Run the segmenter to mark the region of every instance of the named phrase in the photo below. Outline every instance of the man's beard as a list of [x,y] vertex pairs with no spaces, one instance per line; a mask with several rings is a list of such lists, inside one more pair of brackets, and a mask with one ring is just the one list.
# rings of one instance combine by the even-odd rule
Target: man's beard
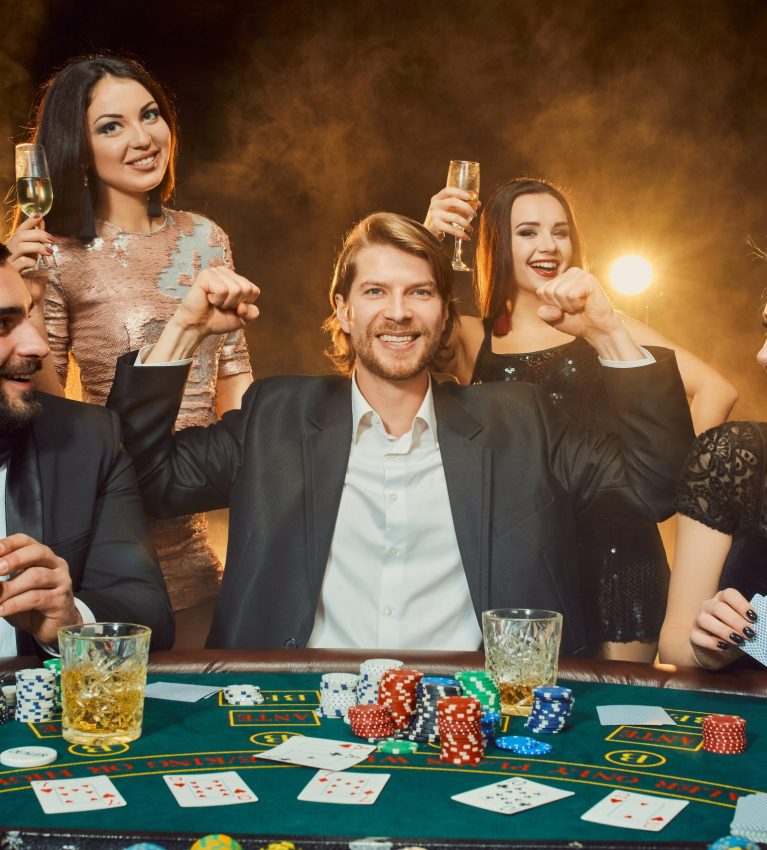
[[[355,354],[358,361],[368,372],[386,380],[403,381],[413,378],[427,370],[434,360],[440,348],[442,335],[433,335],[424,328],[407,323],[379,328],[368,328],[365,336],[354,345]],[[408,333],[406,332],[418,333],[419,339],[425,342],[422,352],[414,361],[412,352],[403,352],[400,359],[394,350],[385,361],[374,352],[374,340],[383,333]]]
[[[0,434],[11,435],[25,429],[35,420],[42,410],[42,406],[35,398],[33,390],[30,386],[18,399],[11,400],[4,390],[0,387]],[[15,368],[13,363],[8,361],[0,367],[0,380],[12,377],[21,377],[30,376],[42,368],[42,360],[36,359]]]

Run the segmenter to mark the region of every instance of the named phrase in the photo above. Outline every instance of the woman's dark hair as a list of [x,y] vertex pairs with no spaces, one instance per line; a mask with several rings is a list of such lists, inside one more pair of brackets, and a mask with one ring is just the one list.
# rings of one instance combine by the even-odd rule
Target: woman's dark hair
[[[141,64],[129,58],[104,54],[75,57],[51,77],[41,90],[41,96],[34,113],[32,141],[44,145],[51,176],[54,203],[46,219],[46,229],[55,235],[88,237],[80,232],[86,208],[84,177],[88,176],[88,190],[91,194],[91,204],[95,207],[97,180],[92,167],[86,117],[95,84],[107,77],[135,80],[151,94],[170,130],[171,148],[167,170],[158,189],[160,200],[165,201],[172,195],[175,181],[175,162],[177,146],[177,125],[171,103],[160,85]],[[17,206],[14,214],[13,229],[18,225],[22,213]]]
[[580,238],[571,207],[563,192],[546,180],[530,178],[516,178],[497,188],[487,201],[480,216],[479,234],[475,259],[474,285],[478,309],[482,318],[494,322],[506,311],[506,303],[514,301],[515,291],[512,250],[511,213],[515,200],[521,196],[531,194],[549,194],[561,203],[565,211],[569,227],[573,253],[571,265],[582,267],[584,260]]

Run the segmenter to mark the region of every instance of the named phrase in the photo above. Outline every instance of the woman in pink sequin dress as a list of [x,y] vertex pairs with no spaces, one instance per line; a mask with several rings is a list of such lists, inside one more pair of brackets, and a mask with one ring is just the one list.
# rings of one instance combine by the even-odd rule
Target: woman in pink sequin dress
[[[72,60],[46,84],[37,113],[33,140],[46,146],[55,201],[43,229],[39,218],[18,223],[9,242],[18,269],[32,268],[39,253],[50,258],[45,301],[45,319],[51,350],[38,388],[62,394],[72,357],[79,368],[84,400],[104,405],[119,355],[154,342],[199,270],[219,264],[233,265],[228,239],[217,225],[201,216],[162,207],[173,191],[176,132],[174,114],[160,85],[136,62],[110,56],[92,56]],[[204,514],[167,520],[152,520],[152,532],[177,619],[177,647],[199,646],[205,638],[222,571],[221,562],[209,544]],[[229,409],[238,407],[251,378],[247,347],[241,331],[227,337],[210,338],[195,357],[176,426],[207,425]]]

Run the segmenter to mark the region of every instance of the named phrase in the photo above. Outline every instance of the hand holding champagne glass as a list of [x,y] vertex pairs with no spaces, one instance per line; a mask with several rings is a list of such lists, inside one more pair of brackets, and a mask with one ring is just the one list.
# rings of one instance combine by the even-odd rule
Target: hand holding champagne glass
[[[480,187],[480,166],[478,162],[466,161],[450,161],[447,182],[447,187],[458,188],[469,192],[472,196],[470,203],[477,203]],[[471,267],[464,262],[462,256],[462,237],[456,236],[452,264],[454,271],[471,271]]]
[[[23,213],[28,217],[38,214],[45,217],[52,207],[53,194],[44,147],[37,144],[26,143],[15,146],[16,191],[19,205]],[[36,269],[48,269],[49,265],[44,256],[39,254]]]

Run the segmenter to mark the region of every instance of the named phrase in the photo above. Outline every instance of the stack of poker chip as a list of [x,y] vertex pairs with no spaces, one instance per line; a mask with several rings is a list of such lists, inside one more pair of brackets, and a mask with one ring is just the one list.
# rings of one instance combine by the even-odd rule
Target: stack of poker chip
[[393,736],[396,730],[395,724],[390,711],[387,707],[375,703],[350,706],[348,710],[348,717],[352,733],[358,737],[373,741]]
[[741,716],[729,715],[711,714],[704,717],[703,722],[703,750],[714,753],[725,754],[735,754],[743,752],[746,746],[746,721]]
[[548,743],[523,736],[502,736],[495,739],[495,747],[513,752],[516,754],[530,756],[540,756],[548,754],[552,751],[552,745]]
[[327,673],[322,675],[320,689],[320,711],[325,718],[345,718],[350,707],[357,704],[357,695],[358,675],[349,673]]
[[526,730],[538,733],[557,733],[564,729],[574,705],[572,690],[568,688],[554,685],[543,685],[533,688],[533,694],[534,698],[531,712],[525,724]]
[[496,681],[490,673],[484,670],[468,670],[455,673],[455,678],[460,684],[464,695],[477,697],[484,712],[499,712],[501,707],[500,694]]
[[357,690],[357,704],[372,704],[377,702],[381,678],[388,669],[398,669],[404,666],[404,662],[394,659],[374,658],[363,661],[360,666]]
[[13,710],[7,701],[4,694],[0,690],[0,725],[4,724],[13,719]]
[[406,755],[416,753],[418,749],[417,743],[408,740],[392,739],[385,739],[377,743],[377,750],[382,753],[394,755]]
[[43,668],[18,670],[16,674],[16,699],[15,720],[22,722],[40,722],[53,720],[56,710],[56,675],[55,671]]
[[502,727],[502,716],[500,712],[492,712],[484,711],[482,715],[481,724],[484,741],[486,749],[490,745],[494,743],[496,738],[501,731]]
[[438,728],[440,739],[440,760],[453,764],[462,765],[466,764],[475,765],[479,764],[484,754],[484,742],[481,725],[482,711],[481,705],[475,697],[461,696],[443,697],[438,703]]
[[228,704],[240,707],[254,706],[263,703],[265,700],[258,685],[253,685],[246,684],[242,685],[234,685],[226,686],[223,690],[224,698]]
[[379,686],[378,703],[389,709],[397,731],[404,730],[409,726],[416,707],[416,696],[418,683],[423,677],[423,673],[417,670],[405,668],[394,668],[384,672]]
[[61,708],[61,665],[60,658],[52,658],[44,660],[43,667],[53,671],[56,676],[56,703],[57,707]]
[[437,723],[437,707],[439,700],[444,697],[461,695],[461,686],[457,680],[449,677],[425,676],[419,681],[416,693],[416,707],[410,725],[400,736],[414,742],[439,744],[439,735]]

